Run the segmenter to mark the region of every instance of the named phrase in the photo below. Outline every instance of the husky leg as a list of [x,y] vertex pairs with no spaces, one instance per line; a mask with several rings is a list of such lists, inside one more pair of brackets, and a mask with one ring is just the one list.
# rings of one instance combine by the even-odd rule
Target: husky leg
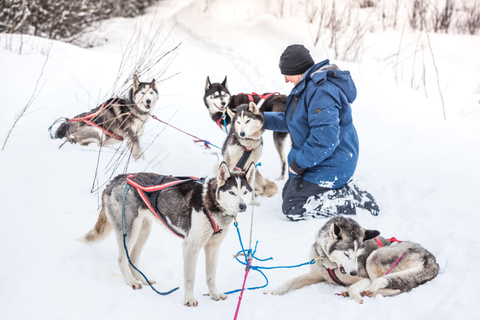
[[[130,258],[133,264],[138,268],[139,257],[150,234],[152,225],[150,220],[148,218],[144,218],[138,238],[130,254]],[[141,274],[130,265],[130,269],[134,277],[137,281],[141,281],[143,285],[149,285],[147,281],[145,280]],[[154,284],[157,282],[149,278],[150,284]]]
[[201,239],[190,239],[197,235],[192,235],[192,231],[185,239],[183,243],[184,269],[185,293],[184,305],[189,306],[197,306],[198,304],[194,296],[194,286],[195,282],[196,266],[199,252],[203,244],[197,241]]
[[280,286],[275,289],[270,291],[266,291],[265,293],[270,293],[274,295],[282,295],[288,292],[292,291],[297,290],[304,287],[309,285],[316,284],[324,280],[321,275],[311,272],[297,277],[296,277],[287,281]]
[[348,288],[348,296],[355,300],[357,302],[361,304],[363,303],[362,294],[365,290],[367,288],[368,288],[371,283],[370,278],[366,278],[359,281],[352,285]]
[[[123,237],[123,235],[120,231],[117,235],[117,241],[119,248],[118,263],[123,276],[128,285],[134,289],[141,289],[142,285],[139,283],[137,283],[131,271],[129,262],[125,251]],[[125,243],[130,256],[139,236],[141,228],[141,224],[138,224],[143,222],[139,219],[135,219],[130,232],[125,239]]]
[[144,157],[141,149],[139,144],[139,140],[137,136],[135,136],[129,138],[128,144],[130,148],[131,153],[134,159],[137,160],[140,158],[144,159]]
[[288,134],[283,132],[273,132],[274,143],[277,151],[279,155],[281,164],[281,173],[279,177],[275,180],[282,180],[285,178],[286,166],[286,159],[284,151],[284,145],[286,138]]
[[207,284],[209,288],[210,297],[214,300],[217,301],[221,299],[223,300],[228,297],[224,294],[219,292],[216,286],[216,281],[215,281],[219,250],[221,244],[227,232],[223,232],[212,237],[207,243],[204,248],[205,249],[206,267]]
[[89,126],[81,126],[78,131],[73,134],[74,141],[76,141],[81,145],[88,145],[91,143],[95,143],[99,146],[103,144],[104,136],[104,132],[99,129]]

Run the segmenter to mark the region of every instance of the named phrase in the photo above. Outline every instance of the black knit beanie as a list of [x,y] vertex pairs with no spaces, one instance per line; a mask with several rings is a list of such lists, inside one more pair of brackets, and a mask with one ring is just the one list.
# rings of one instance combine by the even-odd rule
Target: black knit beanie
[[304,73],[311,67],[315,64],[309,52],[303,45],[295,44],[287,47],[280,57],[279,67],[283,75],[299,75]]

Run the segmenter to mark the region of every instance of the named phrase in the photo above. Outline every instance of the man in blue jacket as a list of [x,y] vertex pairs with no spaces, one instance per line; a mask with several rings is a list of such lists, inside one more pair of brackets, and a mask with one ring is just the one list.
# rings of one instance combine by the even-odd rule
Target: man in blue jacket
[[330,65],[328,59],[315,64],[307,49],[302,45],[290,45],[282,54],[279,67],[287,83],[292,82],[294,87],[287,99],[286,112],[265,112],[265,129],[290,133],[293,141],[293,146],[288,156],[289,170],[289,178],[283,190],[283,211],[290,220],[302,220],[308,217],[327,217],[340,214],[355,214],[357,207],[369,210],[374,215],[378,215],[378,207],[370,194],[360,190],[349,181],[353,175],[357,164],[359,149],[358,137],[352,121],[351,103],[356,99],[356,87],[348,71],[340,71],[336,65]]

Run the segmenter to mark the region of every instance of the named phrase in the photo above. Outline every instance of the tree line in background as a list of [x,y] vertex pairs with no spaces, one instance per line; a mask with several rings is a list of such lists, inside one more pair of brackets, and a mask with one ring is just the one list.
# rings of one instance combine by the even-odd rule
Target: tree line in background
[[95,22],[114,17],[133,17],[142,14],[146,8],[157,0],[45,0],[0,0],[0,32],[29,34],[53,39],[72,40]]

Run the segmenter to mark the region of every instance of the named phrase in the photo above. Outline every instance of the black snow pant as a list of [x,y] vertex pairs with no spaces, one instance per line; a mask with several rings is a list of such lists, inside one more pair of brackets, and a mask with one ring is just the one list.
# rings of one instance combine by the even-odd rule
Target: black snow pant
[[282,207],[282,211],[289,219],[294,221],[306,219],[310,217],[316,218],[331,217],[339,215],[352,215],[356,214],[356,208],[364,209],[368,211],[373,215],[378,215],[379,209],[372,195],[368,192],[359,190],[357,186],[350,182],[344,186],[338,189],[333,189],[321,187],[315,184],[296,178],[289,178],[283,189],[282,196],[283,200]]

